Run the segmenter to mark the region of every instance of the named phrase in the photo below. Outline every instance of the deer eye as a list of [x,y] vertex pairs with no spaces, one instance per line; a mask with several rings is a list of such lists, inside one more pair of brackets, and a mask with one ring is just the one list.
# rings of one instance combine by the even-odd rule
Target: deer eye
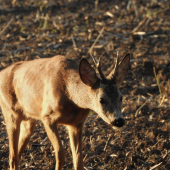
[[99,100],[101,104],[105,104],[106,102],[107,101],[103,98],[99,98],[101,99]]

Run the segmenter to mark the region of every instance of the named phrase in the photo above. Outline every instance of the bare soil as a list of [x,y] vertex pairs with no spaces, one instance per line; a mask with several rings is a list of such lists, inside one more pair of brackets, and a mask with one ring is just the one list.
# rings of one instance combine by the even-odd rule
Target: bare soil
[[[97,58],[101,56],[103,68],[106,74],[113,63],[118,50],[122,58],[128,51],[131,55],[131,67],[125,81],[120,85],[120,89],[123,95],[123,102],[122,111],[127,123],[121,131],[115,131],[108,125],[95,113],[91,112],[84,126],[83,137],[83,152],[85,169],[90,170],[150,170],[154,169],[159,170],[170,170],[170,0],[153,0],[149,1],[143,0],[81,0],[77,1],[59,0],[58,1],[52,0],[47,1],[39,0],[12,0],[0,1],[0,68],[1,70],[15,62],[23,60],[32,60],[37,58],[50,57],[59,54],[66,55],[66,57],[75,59],[79,62],[82,57],[85,57],[93,64],[88,51],[104,26],[104,31],[95,45],[92,51]],[[40,121],[37,121],[35,131],[30,141],[28,146],[24,152],[20,164],[20,169],[25,170],[30,169],[35,170],[40,169],[53,170],[55,165],[55,157],[53,148]],[[9,151],[8,142],[8,138],[2,113],[0,113],[0,169],[4,170],[9,169],[8,160]],[[68,170],[73,169],[72,158],[67,131],[62,125],[59,129],[66,152],[66,158],[63,169]]]

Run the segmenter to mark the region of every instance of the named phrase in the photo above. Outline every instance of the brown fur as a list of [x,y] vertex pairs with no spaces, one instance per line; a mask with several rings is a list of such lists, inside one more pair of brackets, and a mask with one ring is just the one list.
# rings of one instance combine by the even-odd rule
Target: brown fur
[[[83,166],[82,145],[81,141],[82,137],[82,130],[84,122],[89,113],[90,109],[96,112],[108,123],[113,125],[112,123],[116,117],[121,117],[120,106],[119,101],[118,101],[121,95],[118,89],[117,83],[113,86],[112,84],[102,85],[93,68],[85,60],[81,62],[80,66],[75,60],[67,59],[63,56],[54,56],[56,57],[29,61],[19,62],[12,65],[0,72],[0,104],[5,118],[9,139],[10,157],[10,170],[19,170],[19,162],[21,155],[29,141],[30,138],[34,130],[36,119],[41,120],[43,123],[48,136],[54,148],[56,156],[56,170],[60,170],[63,165],[65,157],[65,152],[61,143],[58,132],[57,127],[60,124],[66,125],[68,129],[69,133],[74,165],[75,170],[83,170]],[[129,56],[125,58],[123,66],[125,69],[124,74],[119,68],[118,78],[123,75],[125,77],[128,67],[130,57]],[[107,98],[109,107],[101,106],[99,100],[102,95]],[[108,87],[111,87],[111,92],[115,97],[107,94]]]

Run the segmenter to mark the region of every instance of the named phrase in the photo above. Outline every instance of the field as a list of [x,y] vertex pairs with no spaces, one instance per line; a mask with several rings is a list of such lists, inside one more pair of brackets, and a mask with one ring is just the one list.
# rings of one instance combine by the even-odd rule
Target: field
[[[89,54],[90,49],[97,58],[101,57],[103,71],[107,74],[111,65],[114,63],[117,51],[119,51],[121,58],[127,53],[131,53],[131,67],[125,80],[120,86],[120,90],[123,95],[123,100],[122,111],[126,121],[125,125],[121,131],[115,131],[100,118],[96,113],[90,112],[84,127],[83,136],[83,149],[84,165],[86,170],[170,170],[170,0],[94,0],[80,0],[76,1],[68,0],[29,0],[8,0],[4,1],[0,1],[0,71],[15,62],[23,60],[32,60],[38,58],[51,57],[59,54],[64,55],[68,58],[73,58],[79,62],[81,58],[85,57],[93,66],[93,62]],[[53,170],[55,165],[55,157],[53,148],[48,138],[41,122],[37,121],[35,131],[26,149],[22,155],[22,159],[20,163],[20,169],[24,170],[33,169]],[[6,170],[9,169],[9,156],[8,138],[5,123],[2,114],[0,110],[0,169]],[[62,141],[66,151],[66,158],[63,169],[68,170],[73,169],[72,158],[67,131],[62,125],[59,129]]]

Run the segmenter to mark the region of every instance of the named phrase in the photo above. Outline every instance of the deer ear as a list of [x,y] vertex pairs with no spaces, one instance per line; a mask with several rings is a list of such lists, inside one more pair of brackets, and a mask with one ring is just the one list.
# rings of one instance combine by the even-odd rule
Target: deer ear
[[79,71],[80,77],[83,82],[84,83],[89,86],[91,87],[95,84],[97,80],[97,76],[95,71],[93,67],[91,66],[87,60],[83,58],[80,62],[79,67]]
[[116,79],[117,83],[121,83],[125,78],[127,74],[130,62],[130,54],[128,54],[130,53],[126,54],[124,58],[123,58],[121,62],[118,66],[116,75]]

